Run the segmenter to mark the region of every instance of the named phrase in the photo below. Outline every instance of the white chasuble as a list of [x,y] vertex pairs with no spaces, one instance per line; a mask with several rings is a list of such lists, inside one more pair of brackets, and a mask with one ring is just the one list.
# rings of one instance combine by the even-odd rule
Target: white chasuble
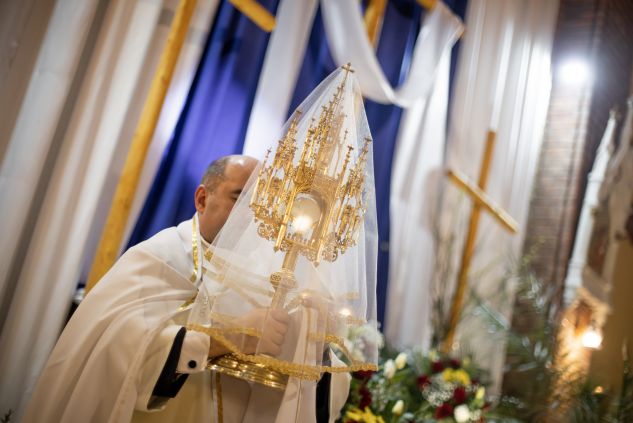
[[[82,302],[62,333],[35,388],[23,422],[209,422],[274,421],[291,388],[284,392],[253,385],[225,376],[221,377],[221,392],[216,387],[217,375],[205,369],[209,340],[205,335],[204,358],[189,374],[188,378],[174,399],[155,398],[152,393],[174,343],[175,333],[186,325],[189,310],[181,307],[197,294],[196,284],[192,282],[201,269],[195,269],[192,251],[192,223],[195,219],[165,230],[127,251]],[[347,396],[348,380],[332,377],[330,419],[334,422]],[[300,399],[303,408],[314,410],[315,397]],[[200,337],[200,333],[188,331],[185,336]]]

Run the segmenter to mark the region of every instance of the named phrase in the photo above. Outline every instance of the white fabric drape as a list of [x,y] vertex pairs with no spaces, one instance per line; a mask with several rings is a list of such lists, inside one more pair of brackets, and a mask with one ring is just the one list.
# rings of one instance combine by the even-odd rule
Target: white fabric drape
[[[96,243],[102,223],[98,215],[107,213],[110,199],[105,195],[113,191],[158,58],[162,49],[177,2],[169,1],[165,5],[149,0],[128,1],[118,0],[109,4],[85,77],[74,105],[68,126],[44,196],[36,200],[41,211],[34,222],[26,222],[34,227],[0,339],[0,370],[3,375],[0,385],[1,412],[11,409],[21,411],[64,322],[72,294],[79,279],[81,263],[89,253],[91,241]],[[200,2],[195,14],[194,25],[184,46],[172,85],[153,141],[161,151],[166,139],[166,133],[171,133],[204,44],[205,34],[217,6],[215,1]],[[77,19],[80,26],[90,27],[92,16],[76,12],[88,7],[88,2],[61,2],[57,4],[63,12],[57,27],[54,19],[51,24],[51,52],[43,51],[40,59],[55,56],[55,51],[67,52],[70,41],[58,39],[67,27],[69,40],[75,40],[82,31],[69,25],[67,19]],[[25,102],[20,119],[34,120],[51,117],[49,111],[42,111]],[[57,122],[52,121],[50,127],[40,129],[39,142],[49,142]],[[15,132],[9,148],[18,148],[28,140],[25,133]],[[46,93],[37,85],[31,94],[36,102],[41,102]],[[69,58],[59,55],[59,66],[68,66],[64,61]],[[33,169],[33,180],[37,180],[42,169]],[[149,168],[155,170],[158,161],[150,159]],[[78,45],[76,55],[89,54]],[[74,77],[72,69],[68,69],[66,77],[70,80]],[[17,227],[25,222],[13,222]]]
[[276,16],[277,24],[271,36],[266,52],[262,71],[258,84],[255,98],[249,121],[243,149],[244,154],[261,159],[264,155],[266,146],[271,145],[271,141],[279,136],[279,132],[285,122],[298,75],[304,57],[305,49],[312,26],[318,0],[281,0]]
[[400,126],[392,173],[390,206],[389,279],[386,313],[385,336],[393,345],[408,346],[416,345],[427,350],[431,339],[431,283],[436,255],[434,233],[435,217],[444,158],[450,63],[450,51],[446,51],[440,64],[432,91],[427,101],[420,99],[415,105],[404,112]]
[[77,0],[58,3],[55,8],[23,102],[22,109],[30,112],[20,114],[14,128],[0,168],[0,213],[3,217],[0,221],[1,244],[0,267],[0,301],[4,296],[8,275],[30,207],[35,199],[33,198],[37,184],[51,146],[52,137],[63,109],[81,53],[82,47],[86,39],[97,6],[98,0],[82,1]]
[[[364,96],[378,102],[419,108],[419,99],[428,97],[429,90],[433,83],[439,62],[444,52],[452,47],[456,36],[463,28],[460,20],[441,2],[428,14],[419,34],[408,78],[397,90],[388,83],[367,37],[359,5],[353,1],[321,0],[323,19],[329,45],[336,63],[341,66],[351,61],[356,73]],[[277,137],[285,120],[302,61],[317,5],[317,0],[282,0],[277,16],[277,26],[271,37],[251,114],[243,151],[247,154],[256,157],[263,157],[265,147],[270,139]]]
[[[444,160],[451,48],[463,30],[461,22],[441,2],[428,17],[429,31],[423,27],[417,41],[410,76],[401,89],[413,96],[412,87],[431,86],[428,96],[420,89],[420,95],[404,113],[400,124],[392,170],[390,209],[390,235],[389,250],[390,266],[385,325],[385,335],[393,345],[429,347],[431,333],[431,283],[435,260],[434,223],[433,218],[437,202],[438,184]],[[441,26],[441,37],[433,36],[429,32],[436,24]],[[421,69],[438,69],[428,76]],[[439,64],[431,66],[429,60],[439,60]],[[436,44],[430,45],[433,40]]]
[[[499,295],[499,278],[503,272],[521,253],[529,203],[538,159],[549,99],[551,81],[550,70],[551,48],[558,8],[558,1],[538,0],[527,2],[519,0],[470,0],[466,20],[468,27],[462,44],[452,109],[447,154],[448,167],[461,171],[476,181],[480,168],[486,134],[490,128],[497,130],[497,139],[487,191],[519,224],[519,235],[510,235],[484,213],[481,222],[471,271],[473,275],[494,264],[494,271],[485,271],[482,277],[470,279],[470,286],[485,298],[496,298],[499,302],[494,305],[510,319],[513,297],[511,286],[504,298]],[[493,380],[499,383],[504,359],[503,342],[492,342],[486,325],[482,325],[481,320],[471,319],[460,324],[458,331],[459,343],[473,350],[482,364],[490,369]],[[455,214],[459,212],[464,222],[471,208],[470,200],[459,201],[456,188],[450,186],[447,191],[442,207],[442,216],[448,226],[456,221]],[[465,233],[454,232],[460,243],[453,246],[456,270]],[[445,284],[454,285],[454,274]]]
[[[97,0],[58,2],[54,10],[20,113],[4,156],[0,173],[0,212],[3,217],[0,223],[0,230],[3,234],[0,262],[0,300],[8,305],[10,299],[3,296],[11,294],[12,289],[7,285],[11,282],[9,272],[27,222],[29,211],[34,204],[41,207],[42,199],[34,197],[39,178],[45,167],[46,161],[67,96],[98,4]],[[39,337],[27,329],[14,339],[1,336],[0,369],[3,373],[0,392],[0,412],[4,415],[10,410],[16,411],[25,383],[32,382],[31,362],[14,362],[33,345]],[[33,315],[38,306],[47,308],[47,302],[36,304],[29,304],[21,312]],[[33,294],[47,300],[51,297],[51,292],[41,288]],[[5,323],[15,325],[20,324],[19,316],[12,316],[10,312]],[[18,354],[14,353],[15,343],[22,344]],[[39,284],[46,288],[47,279],[43,278]],[[22,288],[18,284],[16,291]],[[46,246],[36,245],[41,248]]]
[[355,1],[321,0],[323,19],[331,52],[336,63],[340,66],[348,62],[353,63],[364,96],[380,103],[395,104],[404,107],[411,106],[417,99],[428,97],[428,92],[433,83],[438,64],[445,51],[453,45],[456,31],[461,31],[461,21],[440,1],[427,15],[418,36],[410,70],[407,80],[397,90],[391,86],[382,70],[366,34],[360,8]]

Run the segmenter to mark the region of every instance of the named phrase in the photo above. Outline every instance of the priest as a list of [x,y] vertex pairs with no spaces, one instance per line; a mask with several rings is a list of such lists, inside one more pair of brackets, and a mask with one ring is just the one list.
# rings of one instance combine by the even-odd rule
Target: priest
[[[86,297],[64,330],[39,380],[24,418],[24,422],[174,422],[190,422],[213,421],[217,411],[214,406],[211,374],[206,368],[207,360],[228,352],[225,347],[201,333],[185,329],[190,302],[197,295],[194,250],[211,242],[220,230],[257,163],[255,159],[244,156],[230,156],[219,159],[209,166],[195,194],[196,215],[190,220],[168,229],[129,249]],[[251,326],[265,318],[268,323],[260,339],[251,338],[251,348],[273,356],[278,354],[287,329],[288,315],[284,311],[259,308],[244,316],[242,325]],[[334,420],[345,400],[348,388],[344,385],[336,390],[338,398],[325,401],[338,409],[320,408],[319,421]],[[232,421],[230,406],[225,399],[224,421]],[[321,395],[328,395],[329,385],[320,383]]]
[[218,160],[209,167],[194,195],[196,212],[192,219],[162,232],[127,251],[84,300],[62,334],[40,378],[25,417],[25,422],[296,422],[335,421],[347,397],[351,371],[376,370],[377,344],[369,334],[376,333],[375,273],[377,254],[377,234],[371,139],[358,84],[349,65],[335,71],[313,91],[285,125],[283,134],[262,164],[245,156],[232,156]]

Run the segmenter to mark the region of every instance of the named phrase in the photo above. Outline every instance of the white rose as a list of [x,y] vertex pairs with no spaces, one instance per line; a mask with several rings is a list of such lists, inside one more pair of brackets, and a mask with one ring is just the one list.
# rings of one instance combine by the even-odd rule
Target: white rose
[[402,352],[396,357],[395,362],[395,364],[397,369],[402,369],[406,366],[407,362],[407,354],[403,352]]
[[387,379],[391,379],[394,375],[395,374],[396,368],[394,361],[390,359],[385,362],[384,367],[384,374]]
[[392,413],[395,415],[399,415],[398,416],[402,414],[404,410],[404,404],[403,400],[398,400],[395,404],[392,409]]
[[468,406],[464,404],[457,406],[454,410],[454,417],[457,423],[461,423],[468,422],[470,419],[470,412]]

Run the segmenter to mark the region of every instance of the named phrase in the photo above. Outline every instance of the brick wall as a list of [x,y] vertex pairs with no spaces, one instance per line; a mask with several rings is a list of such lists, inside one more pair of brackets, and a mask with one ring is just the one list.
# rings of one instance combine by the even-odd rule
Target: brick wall
[[[606,125],[610,109],[615,106],[625,110],[633,64],[633,0],[561,0],[559,15],[553,50],[552,63],[554,74],[550,104],[535,187],[532,195],[524,250],[528,252],[533,246],[538,245],[533,265],[535,271],[544,282],[555,285],[561,295],[587,179],[599,143]],[[585,57],[592,66],[593,80],[591,85],[584,88],[569,85],[557,78],[556,70],[568,57]]]
[[[551,97],[537,175],[531,199],[524,250],[534,252],[532,266],[539,279],[556,290],[558,303],[561,303],[567,267],[572,251],[576,228],[588,176],[601,138],[607,122],[610,108],[616,106],[624,112],[633,68],[633,0],[561,0],[552,56],[553,79]],[[583,57],[592,65],[593,83],[584,87],[572,86],[559,79],[556,73],[560,64],[570,57]],[[517,303],[512,326],[519,332],[528,332],[533,322],[525,319],[521,304]],[[521,396],[521,382],[511,374],[506,374],[503,390],[509,394]]]

